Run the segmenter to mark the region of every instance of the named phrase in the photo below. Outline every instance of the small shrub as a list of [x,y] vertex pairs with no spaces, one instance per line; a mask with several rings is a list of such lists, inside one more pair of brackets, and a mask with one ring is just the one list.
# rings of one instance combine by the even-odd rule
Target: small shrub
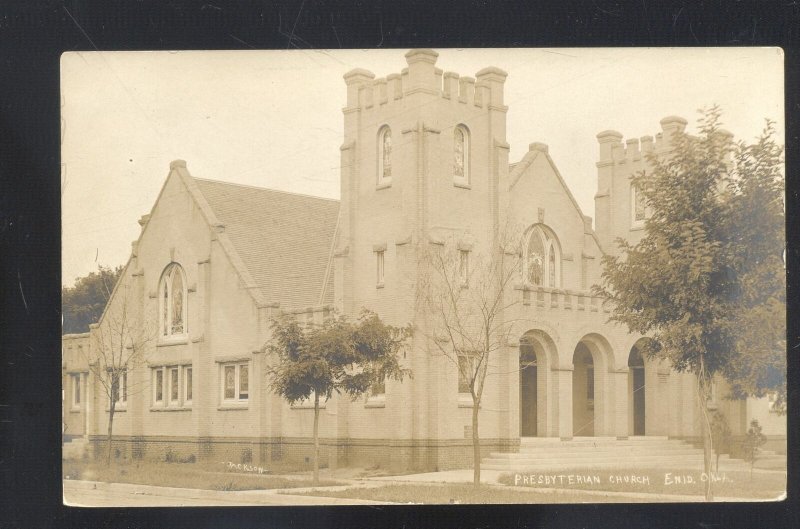
[[190,454],[190,455],[184,458],[181,458],[180,461],[182,463],[192,463],[192,464],[196,462],[196,459],[194,454]]
[[252,449],[250,448],[244,448],[241,454],[241,461],[239,461],[243,464],[247,464],[252,463]]
[[165,452],[164,461],[168,463],[173,463],[178,461],[178,455],[173,451],[171,447],[167,447]]

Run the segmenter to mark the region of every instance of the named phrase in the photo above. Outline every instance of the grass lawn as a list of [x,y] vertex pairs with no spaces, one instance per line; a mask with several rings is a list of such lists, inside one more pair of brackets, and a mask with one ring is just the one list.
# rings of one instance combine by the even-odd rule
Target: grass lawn
[[[628,492],[639,492],[659,494],[703,495],[705,484],[703,474],[697,471],[653,469],[619,470],[581,468],[583,469],[563,469],[525,473],[513,473],[501,475],[498,481],[506,485],[526,486],[532,488],[562,488],[574,490],[594,490]],[[748,471],[728,471],[714,475],[713,491],[715,496],[761,499],[778,498],[786,489],[786,474],[781,472],[755,472],[751,478]]]
[[534,490],[526,491],[505,488],[504,486],[483,486],[476,491],[471,484],[436,485],[438,484],[393,484],[371,488],[352,488],[336,491],[319,490],[291,494],[383,501],[400,503],[429,504],[515,504],[576,503],[588,502],[593,503],[615,501],[623,501],[627,503],[640,503],[668,500],[650,499],[626,499],[606,498],[577,491],[573,493],[551,493]]
[[[109,466],[100,461],[64,461],[63,466],[63,478],[67,479],[152,485],[157,486],[217,490],[259,490],[307,487],[312,485],[311,476],[305,474],[293,476],[278,476],[263,474],[226,471],[224,465],[197,463],[173,463],[144,461],[128,462],[115,461]],[[347,483],[320,479],[320,486],[342,485]]]

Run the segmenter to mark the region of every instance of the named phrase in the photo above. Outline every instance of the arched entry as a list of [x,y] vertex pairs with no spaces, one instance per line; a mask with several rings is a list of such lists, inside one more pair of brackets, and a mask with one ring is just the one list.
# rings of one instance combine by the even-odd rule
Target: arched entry
[[519,355],[519,424],[521,437],[548,436],[548,396],[547,391],[550,366],[547,349],[553,347],[552,341],[547,335],[540,331],[529,331],[520,338]]
[[573,357],[573,436],[593,436],[595,431],[594,425],[595,421],[595,373],[593,356],[587,345],[582,342],[576,347]]
[[631,350],[628,359],[629,377],[629,408],[632,414],[631,419],[630,429],[633,435],[646,435],[646,430],[645,411],[646,407],[645,394],[645,369],[643,357],[639,348],[635,345]]

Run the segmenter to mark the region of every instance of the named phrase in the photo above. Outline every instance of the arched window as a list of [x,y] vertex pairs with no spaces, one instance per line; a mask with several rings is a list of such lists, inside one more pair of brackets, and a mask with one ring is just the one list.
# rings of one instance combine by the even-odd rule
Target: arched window
[[159,289],[160,315],[160,329],[162,337],[181,336],[187,334],[187,297],[185,277],[182,268],[176,263],[172,263],[164,271]]
[[457,125],[454,130],[454,182],[458,184],[463,184],[465,185],[469,183],[469,133],[466,127],[462,125]]
[[525,283],[530,286],[543,286],[553,288],[560,288],[560,268],[561,260],[559,244],[552,231],[538,224],[530,230],[524,250],[524,257],[522,270]]
[[392,175],[391,155],[392,151],[392,138],[391,129],[387,126],[383,126],[380,130],[378,136],[378,150],[377,154],[378,160],[378,184],[390,184]]

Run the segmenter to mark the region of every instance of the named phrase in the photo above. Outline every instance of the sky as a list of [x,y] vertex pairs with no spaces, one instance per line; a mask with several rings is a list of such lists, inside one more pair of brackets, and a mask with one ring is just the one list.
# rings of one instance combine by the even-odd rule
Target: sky
[[[192,176],[339,199],[339,148],[343,140],[344,73],[354,68],[366,68],[381,78],[406,66],[403,49],[365,50],[70,52],[61,57],[62,121],[62,285],[69,286],[101,265],[124,265],[139,234],[138,218],[151,210],[168,173],[170,160],[184,159]],[[753,141],[762,131],[765,118],[774,119],[781,144],[784,136],[783,52],[776,48],[611,48],[557,49],[438,49],[437,67],[471,77],[484,66],[497,66],[509,73],[505,87],[510,163],[520,160],[532,142],[543,142],[584,213],[594,217],[593,197],[596,191],[597,132],[610,129],[620,131],[625,139],[660,133],[659,119],[674,114],[689,120],[688,132],[694,131],[699,109],[717,104],[723,109],[723,126],[745,141]]]

